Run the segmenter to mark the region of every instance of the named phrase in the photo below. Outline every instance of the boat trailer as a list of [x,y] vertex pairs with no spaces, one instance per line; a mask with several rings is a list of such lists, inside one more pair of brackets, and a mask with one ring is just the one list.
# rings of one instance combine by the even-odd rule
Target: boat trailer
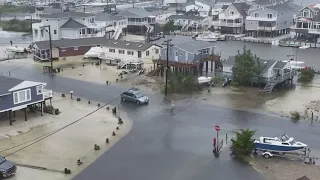
[[286,157],[291,158],[289,157],[298,158],[296,157],[303,159],[305,164],[315,164],[315,160],[316,160],[320,159],[318,157],[310,156],[311,150],[306,148],[300,151],[290,152],[271,151],[258,149],[254,149],[253,155],[258,155],[259,152],[264,158],[268,159],[274,156],[281,157]]

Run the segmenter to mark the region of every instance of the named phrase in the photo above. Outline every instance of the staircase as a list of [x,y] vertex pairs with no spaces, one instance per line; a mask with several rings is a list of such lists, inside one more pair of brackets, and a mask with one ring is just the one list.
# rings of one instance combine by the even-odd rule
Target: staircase
[[276,84],[272,83],[267,83],[264,88],[263,91],[263,92],[270,93],[271,93],[273,89]]
[[152,33],[154,29],[154,27],[148,24],[145,24],[145,26],[147,29],[146,34]]
[[187,28],[189,24],[190,23],[185,23],[181,29],[181,31],[185,31]]
[[121,61],[118,66],[118,69],[123,69],[128,63],[129,65],[129,62],[125,62]]
[[118,39],[120,36],[122,32],[122,28],[116,28],[116,29],[112,37],[112,39],[117,40],[118,40]]
[[161,65],[161,66],[154,70],[150,71],[147,75],[148,76],[153,76],[157,75],[160,71],[162,69],[167,65]]

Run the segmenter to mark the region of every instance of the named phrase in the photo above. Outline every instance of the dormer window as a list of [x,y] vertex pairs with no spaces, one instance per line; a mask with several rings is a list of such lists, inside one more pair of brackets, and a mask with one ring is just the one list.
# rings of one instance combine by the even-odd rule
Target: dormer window
[[255,18],[259,17],[259,13],[254,13],[254,17],[257,17]]
[[229,11],[229,15],[232,16],[234,16],[234,11]]

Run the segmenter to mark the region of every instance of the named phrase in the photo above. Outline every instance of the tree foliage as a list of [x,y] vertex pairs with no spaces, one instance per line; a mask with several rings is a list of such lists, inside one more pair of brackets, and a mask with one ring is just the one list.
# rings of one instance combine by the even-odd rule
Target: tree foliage
[[304,68],[306,69],[301,69],[300,73],[298,77],[298,81],[305,83],[311,82],[313,79],[315,75],[314,74],[313,70],[309,68]]
[[168,88],[168,93],[182,93],[191,92],[197,89],[197,82],[193,76],[189,75],[185,75],[181,73],[168,73],[168,85],[167,90]]
[[254,146],[253,144],[254,140],[253,136],[255,135],[255,131],[254,130],[246,129],[242,129],[235,132],[236,137],[231,139],[232,144],[231,144],[230,148],[231,152],[231,155],[240,160],[244,160],[245,157],[250,155],[253,151],[254,150]]
[[35,11],[35,7],[33,6],[23,6],[7,5],[0,5],[0,13],[34,13]]
[[256,77],[261,77],[263,69],[263,68],[257,56],[252,54],[250,50],[246,50],[245,47],[242,54],[238,53],[235,58],[235,63],[232,69],[233,75],[233,80],[237,82],[242,85],[247,85],[251,78]]
[[174,22],[175,21],[171,20],[170,21],[166,23],[163,27],[163,31],[166,32],[174,31],[178,29],[177,28],[174,24]]
[[29,20],[24,20],[12,19],[14,20],[6,21],[0,21],[0,27],[2,27],[4,31],[8,31],[21,32],[31,32],[31,21]]

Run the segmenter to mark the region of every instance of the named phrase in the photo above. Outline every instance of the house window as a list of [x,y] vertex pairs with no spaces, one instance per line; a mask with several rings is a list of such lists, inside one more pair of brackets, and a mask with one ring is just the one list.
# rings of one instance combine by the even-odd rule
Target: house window
[[176,51],[175,54],[175,56],[178,56],[178,51]]
[[146,56],[149,56],[149,51],[146,51]]
[[57,30],[54,30],[54,34],[57,34]]
[[232,16],[234,15],[234,11],[229,11],[229,15]]
[[132,51],[127,51],[127,55],[134,55],[134,52]]
[[39,95],[43,93],[43,85],[40,85],[36,87],[37,93],[37,95]]
[[29,101],[31,100],[31,90],[29,89],[25,89],[27,90],[17,91],[19,92],[14,92],[13,95],[14,104],[17,104]]
[[267,14],[267,18],[270,19],[272,19],[272,14]]
[[125,54],[125,51],[123,50],[118,50],[118,53],[121,54]]
[[159,49],[156,49],[155,52],[155,54],[159,54]]
[[74,47],[75,52],[77,49],[78,51],[78,47]]
[[255,17],[259,17],[259,13],[255,13],[254,16]]
[[114,53],[115,53],[115,49],[109,49],[109,52]]
[[303,17],[311,17],[310,14],[310,12],[308,11],[304,11],[303,13]]
[[61,48],[61,51],[64,52],[66,51],[66,48]]

